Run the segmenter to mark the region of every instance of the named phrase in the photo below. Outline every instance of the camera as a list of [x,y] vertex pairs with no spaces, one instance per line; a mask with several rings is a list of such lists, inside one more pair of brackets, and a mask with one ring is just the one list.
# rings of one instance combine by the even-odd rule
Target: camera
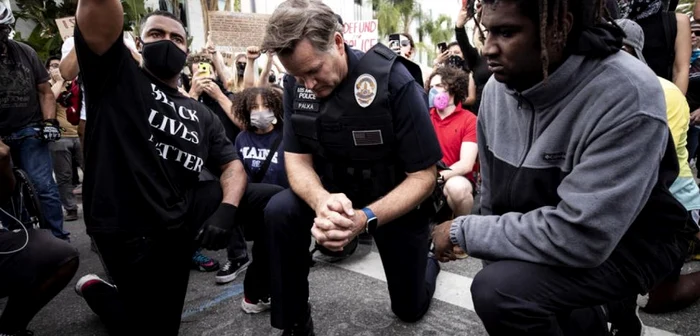
[[69,108],[71,105],[70,101],[73,97],[73,93],[70,91],[62,91],[64,92],[60,93],[56,100],[61,106],[65,108]]

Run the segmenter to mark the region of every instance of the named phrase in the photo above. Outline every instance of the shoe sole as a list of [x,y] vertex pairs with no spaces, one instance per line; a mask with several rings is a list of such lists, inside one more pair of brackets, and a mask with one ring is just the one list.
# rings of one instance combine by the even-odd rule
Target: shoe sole
[[268,304],[264,304],[260,305],[247,303],[244,298],[244,300],[242,300],[241,307],[244,312],[248,314],[254,314],[261,313],[270,309],[272,305]]
[[229,275],[223,276],[216,276],[216,283],[221,284],[229,283],[230,282],[236,279],[239,274],[243,272],[248,268],[252,261],[253,260],[249,260],[249,261],[242,265],[238,270],[233,273]]
[[82,291],[83,287],[87,282],[95,280],[100,282],[106,285],[111,287],[116,288],[115,286],[106,282],[98,276],[94,274],[89,274],[80,278],[76,284],[74,288],[75,292],[80,296],[82,297],[83,296]]

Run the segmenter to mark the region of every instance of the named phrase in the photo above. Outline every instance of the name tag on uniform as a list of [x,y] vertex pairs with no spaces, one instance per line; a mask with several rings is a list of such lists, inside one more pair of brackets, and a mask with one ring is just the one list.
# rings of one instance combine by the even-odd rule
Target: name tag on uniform
[[306,102],[300,101],[295,101],[294,104],[295,104],[294,109],[297,110],[301,111],[318,112],[319,110],[319,103]]
[[381,130],[369,130],[365,131],[352,131],[355,146],[362,146],[383,145],[383,139]]
[[310,90],[300,86],[297,86],[295,94],[294,105],[294,109],[299,111],[312,112],[319,112],[320,106],[315,94]]

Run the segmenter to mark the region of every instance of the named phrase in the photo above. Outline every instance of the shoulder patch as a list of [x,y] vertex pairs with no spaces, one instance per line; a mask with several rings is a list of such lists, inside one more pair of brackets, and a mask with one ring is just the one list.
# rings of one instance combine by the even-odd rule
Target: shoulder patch
[[364,108],[368,107],[374,100],[377,94],[377,84],[376,79],[371,75],[366,73],[359,76],[356,81],[354,87],[354,91],[356,100],[359,105]]

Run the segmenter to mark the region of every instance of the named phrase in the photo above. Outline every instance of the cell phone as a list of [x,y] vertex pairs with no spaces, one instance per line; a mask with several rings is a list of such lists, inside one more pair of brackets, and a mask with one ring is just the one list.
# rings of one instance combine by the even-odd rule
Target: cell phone
[[437,44],[438,50],[441,52],[439,53],[444,53],[447,49],[447,43],[445,42],[441,42]]
[[401,45],[400,44],[400,34],[390,34],[389,37],[389,42],[390,46],[396,45],[397,46]]
[[200,72],[200,77],[207,77],[211,76],[212,73],[211,69],[211,65],[207,63],[199,63],[198,66],[198,68]]

